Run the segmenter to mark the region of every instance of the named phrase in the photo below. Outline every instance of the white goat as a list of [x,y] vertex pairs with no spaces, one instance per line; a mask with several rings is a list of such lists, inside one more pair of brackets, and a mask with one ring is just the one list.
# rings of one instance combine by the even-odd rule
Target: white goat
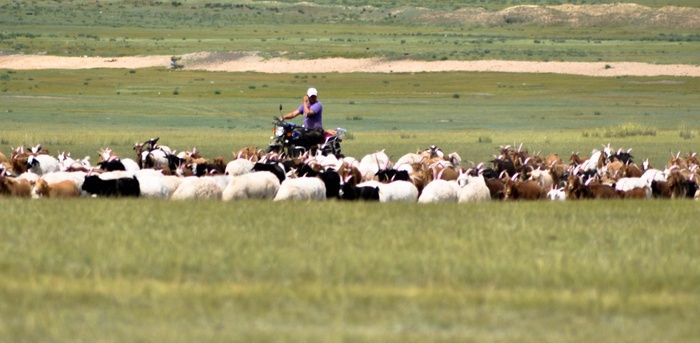
[[286,179],[282,182],[276,195],[273,201],[294,200],[326,200],[326,188],[324,183],[320,178],[312,177],[302,177],[298,178],[290,178]]
[[540,186],[541,187],[546,189],[551,187],[553,184],[553,178],[549,170],[542,170],[539,167],[531,171],[529,180],[537,181]]
[[616,191],[627,191],[631,190],[635,188],[643,188],[646,194],[646,198],[652,198],[651,180],[646,179],[639,177],[626,177],[625,178],[621,178],[616,182],[615,187]]
[[644,181],[650,183],[653,181],[662,182],[667,180],[669,172],[668,170],[663,171],[656,169],[651,168],[653,169],[647,169],[640,178],[644,180]]
[[580,168],[581,171],[597,171],[598,169],[598,163],[603,153],[604,152],[602,152],[598,150],[593,150],[589,159],[581,163]]
[[280,185],[279,179],[273,173],[266,171],[249,173],[233,177],[222,193],[222,200],[225,201],[251,199],[274,199]]
[[76,160],[72,158],[70,153],[65,153],[67,152],[63,151],[56,157],[59,162],[61,171],[76,170],[84,171],[91,170],[92,167],[89,161],[91,156],[86,156],[83,160]]
[[48,173],[60,171],[61,169],[60,164],[58,160],[52,156],[45,154],[40,154],[36,155],[30,155],[27,160],[28,171],[41,176]]
[[492,200],[490,192],[485,182],[484,176],[480,174],[476,176],[472,175],[468,172],[460,172],[456,183],[461,187],[458,200],[459,203],[472,202],[479,202],[490,201]]
[[557,188],[551,187],[550,191],[547,193],[546,197],[548,200],[555,201],[562,201],[566,200],[566,193],[564,188],[563,187]]

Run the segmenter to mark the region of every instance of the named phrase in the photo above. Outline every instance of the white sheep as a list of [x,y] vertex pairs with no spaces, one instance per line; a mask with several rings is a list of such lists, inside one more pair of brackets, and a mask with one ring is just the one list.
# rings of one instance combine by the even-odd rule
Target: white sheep
[[380,151],[372,154],[365,155],[360,161],[358,168],[361,173],[363,180],[371,180],[380,169],[387,169],[391,167],[391,163],[389,158],[386,154],[384,149]]
[[111,171],[99,173],[99,175],[100,179],[105,180],[117,179],[124,178],[131,178],[135,176],[137,172],[127,171],[118,170],[114,171]]
[[229,183],[234,177],[230,175],[214,174],[216,175],[206,176],[207,177],[213,179],[217,184],[221,192],[223,192],[226,187],[227,187]]
[[394,165],[394,169],[402,171],[406,171],[410,173],[414,172],[413,164],[420,163],[425,159],[422,155],[415,153],[409,153],[402,156],[398,159]]
[[252,172],[255,162],[247,159],[240,158],[230,161],[225,168],[225,175],[237,176],[245,174]]
[[475,176],[470,174],[469,172],[460,172],[460,175],[458,176],[457,183],[460,188],[458,201],[459,203],[472,202],[479,202],[490,201],[492,200],[490,191],[485,182],[484,176],[480,174]]
[[260,171],[241,175],[233,177],[222,193],[222,200],[225,201],[251,199],[273,199],[280,187],[279,179],[273,173],[266,171]]
[[278,191],[273,201],[294,200],[326,200],[326,188],[324,183],[320,178],[312,177],[301,177],[299,178],[290,178],[286,179],[281,183]]
[[140,196],[145,198],[162,199],[169,199],[177,187],[173,188],[173,181],[172,177],[166,179],[166,176],[161,173],[153,172],[149,172],[146,170],[142,170],[135,174],[139,182]]
[[121,162],[124,166],[126,171],[136,172],[136,171],[140,170],[139,166],[137,162],[130,158],[123,158],[125,159],[120,159]]
[[389,183],[379,183],[379,198],[380,202],[416,202],[419,195],[419,191],[413,183],[406,181],[394,181]]
[[432,181],[425,186],[418,200],[419,203],[455,202],[458,202],[459,196],[460,188],[456,181],[449,181],[441,179],[437,179]]
[[181,182],[177,189],[173,193],[170,198],[173,200],[214,200],[221,199],[222,192],[217,182],[210,177],[185,177]]

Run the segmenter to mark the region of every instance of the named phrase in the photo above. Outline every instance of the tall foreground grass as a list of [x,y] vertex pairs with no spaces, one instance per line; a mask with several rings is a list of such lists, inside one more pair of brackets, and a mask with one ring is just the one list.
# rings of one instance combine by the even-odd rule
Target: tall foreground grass
[[462,204],[431,206],[413,204],[299,203],[241,202],[236,203],[82,199],[70,201],[23,201],[0,199],[0,240],[0,342],[65,341],[118,342],[133,341],[379,341],[384,342],[473,341],[561,342],[565,341],[690,342],[698,337],[700,291],[698,205],[691,201],[678,201]]

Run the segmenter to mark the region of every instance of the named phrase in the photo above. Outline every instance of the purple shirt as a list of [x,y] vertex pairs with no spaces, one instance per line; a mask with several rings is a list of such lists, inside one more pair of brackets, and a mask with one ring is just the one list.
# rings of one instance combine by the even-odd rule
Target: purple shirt
[[[315,113],[310,116],[305,116],[303,122],[303,126],[307,128],[311,128],[322,129],[322,104],[318,100],[317,102],[309,106],[309,109]],[[304,114],[304,107],[302,104],[297,110],[303,114]]]

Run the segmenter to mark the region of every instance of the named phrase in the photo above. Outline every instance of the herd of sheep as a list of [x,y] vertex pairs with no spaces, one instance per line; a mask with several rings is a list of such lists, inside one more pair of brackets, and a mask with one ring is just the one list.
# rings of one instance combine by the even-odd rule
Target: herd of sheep
[[19,197],[137,197],[182,200],[197,200],[204,199],[229,201],[249,199],[294,200],[326,200],[435,203],[440,202],[474,202],[498,200],[540,200],[688,198],[700,199],[697,182],[700,176],[699,163],[695,153],[674,155],[664,167],[654,168],[646,161],[640,164],[635,163],[629,150],[611,148],[609,144],[587,156],[573,154],[566,160],[555,154],[544,156],[529,153],[520,147],[500,147],[493,160],[466,167],[457,153],[447,154],[435,146],[413,153],[407,153],[393,162],[383,150],[360,158],[309,153],[294,159],[274,153],[265,153],[254,147],[243,148],[233,154],[233,159],[226,161],[222,158],[205,158],[195,149],[177,154],[166,146],[159,146],[156,138],[134,145],[135,158],[122,158],[107,148],[102,150],[96,164],[92,165],[89,157],[77,161],[64,152],[54,156],[40,146],[15,148],[8,157],[0,151],[0,195]]

